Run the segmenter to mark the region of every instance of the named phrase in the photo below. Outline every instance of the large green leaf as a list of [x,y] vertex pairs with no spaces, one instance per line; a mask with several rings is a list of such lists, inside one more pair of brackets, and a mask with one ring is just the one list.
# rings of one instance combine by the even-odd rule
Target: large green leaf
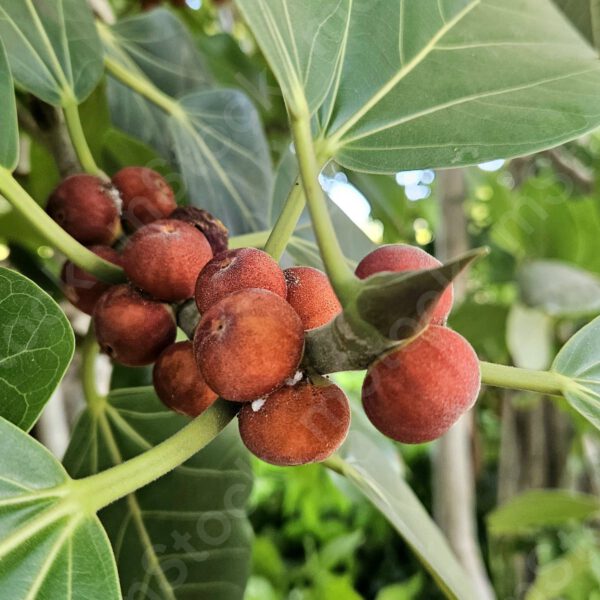
[[[277,76],[290,105],[296,107],[302,86],[313,112],[323,96],[313,90],[329,89],[318,114],[319,150],[356,171],[393,172],[402,169],[473,164],[494,158],[528,153],[557,144],[594,128],[600,121],[600,65],[592,48],[577,34],[550,0],[429,0],[392,2],[381,0],[311,0],[301,3],[290,0],[263,1],[237,0],[240,7]],[[322,85],[323,72],[332,85]]]
[[490,533],[494,535],[526,535],[539,528],[560,526],[573,520],[580,521],[588,519],[600,512],[600,500],[594,496],[569,492],[562,490],[532,490],[513,498],[503,505],[497,508],[487,516],[487,522]]
[[378,508],[411,548],[448,597],[461,600],[476,599],[476,594],[467,576],[449,546],[445,538],[403,477],[403,470],[395,446],[367,423],[363,414],[354,411],[352,429],[340,452],[342,459],[341,470],[348,480]]
[[0,166],[10,171],[16,167],[18,160],[18,145],[19,141],[18,136],[17,116],[14,90],[12,77],[2,40],[0,38],[0,106],[2,106],[0,113]]
[[[184,599],[209,598],[216,600],[242,599],[250,562],[250,531],[244,508],[252,483],[246,452],[242,449],[237,432],[230,429],[222,434],[207,447],[186,463],[154,483],[101,511],[99,515],[114,548],[124,598]],[[151,388],[112,391],[103,409],[84,412],[76,428],[64,461],[71,475],[79,477],[101,471],[147,450],[176,432],[186,423],[186,419],[168,411],[156,398]]]
[[30,430],[63,376],[71,360],[74,350],[74,334],[66,317],[54,300],[36,285],[21,275],[11,270],[0,268],[0,415],[25,430]]
[[551,369],[572,379],[563,391],[568,402],[598,429],[600,428],[600,316],[580,330],[565,344],[557,356]]
[[0,0],[0,36],[4,40],[15,80],[20,86],[50,104],[59,105],[71,100],[83,101],[97,85],[103,73],[103,56],[92,13],[86,2],[78,0]]
[[120,596],[115,565],[109,542],[97,517],[73,509],[73,505],[64,500],[70,480],[63,468],[44,447],[10,423],[0,418],[0,453],[3,457],[0,466],[0,597],[13,600],[101,598],[105,600],[119,600]]
[[[121,83],[111,80],[109,87],[111,114],[118,127],[148,144],[180,171],[184,192],[193,204],[213,212],[236,234],[268,227],[268,199],[271,194],[273,176],[268,146],[256,111],[245,95],[238,91],[201,89],[206,87],[204,71],[189,60],[191,75],[184,74],[176,59],[179,54],[189,57],[191,42],[180,24],[165,11],[159,11],[152,17],[141,17],[114,32],[105,28],[101,29],[108,56],[139,77],[149,80],[170,96],[178,96],[178,101],[173,100],[172,110],[169,114],[146,100]],[[163,26],[169,34],[166,43],[158,34]],[[141,38],[141,32],[148,32],[149,38]]]

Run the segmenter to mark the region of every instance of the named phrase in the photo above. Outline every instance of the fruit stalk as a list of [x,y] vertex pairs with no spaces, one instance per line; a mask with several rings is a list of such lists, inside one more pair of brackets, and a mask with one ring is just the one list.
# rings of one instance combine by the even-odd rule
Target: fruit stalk
[[207,445],[225,428],[238,412],[237,406],[218,399],[209,409],[167,440],[136,457],[100,473],[73,482],[72,492],[86,512],[93,514],[104,507],[147,485],[178,467]]
[[106,174],[97,166],[86,139],[83,129],[79,113],[77,101],[73,100],[64,104],[63,110],[68,131],[80,163],[85,172],[89,174],[94,175],[106,180],[107,178]]
[[346,261],[338,241],[326,204],[324,194],[318,179],[320,171],[314,148],[308,108],[306,107],[296,114],[291,114],[290,121],[301,179],[318,245],[328,275],[339,299],[344,306],[352,299],[358,281]]
[[61,252],[75,264],[99,279],[111,283],[117,283],[124,280],[124,274],[121,268],[101,258],[79,243],[55,222],[46,213],[20,185],[8,170],[0,167],[0,191],[12,206],[27,222],[29,226],[52,246]]
[[304,195],[304,191],[299,181],[295,181],[283,208],[274,226],[264,247],[264,251],[271,255],[275,260],[279,261],[286,247],[296,228],[297,224],[306,204]]
[[536,392],[551,395],[563,395],[564,391],[572,381],[564,375],[550,371],[537,371],[507,366],[481,361],[480,365],[482,377],[482,382],[491,386],[520,390]]

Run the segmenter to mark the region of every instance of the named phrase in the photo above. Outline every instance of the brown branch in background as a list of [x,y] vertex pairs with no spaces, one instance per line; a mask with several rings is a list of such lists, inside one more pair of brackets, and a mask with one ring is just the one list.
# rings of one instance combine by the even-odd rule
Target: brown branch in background
[[41,141],[48,149],[55,159],[61,178],[82,171],[74,149],[61,111],[32,97],[27,108],[20,102],[18,106],[19,127],[34,139]]
[[579,188],[584,192],[588,193],[593,190],[595,183],[594,173],[573,156],[563,151],[559,148],[544,151],[543,155],[549,158],[556,172],[566,176],[569,179]]

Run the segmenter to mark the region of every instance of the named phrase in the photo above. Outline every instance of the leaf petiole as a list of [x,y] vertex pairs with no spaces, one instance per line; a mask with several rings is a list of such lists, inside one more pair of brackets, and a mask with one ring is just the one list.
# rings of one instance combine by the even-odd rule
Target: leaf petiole
[[502,365],[481,361],[480,365],[483,383],[492,386],[535,392],[551,395],[564,395],[565,390],[574,383],[569,377],[550,371],[538,371]]

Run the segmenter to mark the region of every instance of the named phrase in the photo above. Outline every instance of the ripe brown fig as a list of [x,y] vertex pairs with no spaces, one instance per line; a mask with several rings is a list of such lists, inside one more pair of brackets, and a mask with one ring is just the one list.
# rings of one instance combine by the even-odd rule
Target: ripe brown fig
[[112,287],[99,298],[94,311],[93,319],[96,336],[102,351],[119,363],[130,366],[140,366],[154,363],[163,350],[175,341],[176,333],[176,325],[172,309],[167,305],[148,299],[130,286],[123,284]]
[[[363,258],[356,269],[356,274],[360,279],[364,279],[374,274],[387,271],[392,272],[401,272],[430,269],[440,267],[442,263],[420,248],[402,244],[381,246]],[[453,300],[453,286],[449,285],[437,302],[432,314],[431,324],[444,325],[452,308]],[[429,300],[424,298],[424,304]]]
[[215,256],[220,253],[228,250],[228,230],[222,222],[207,211],[191,206],[176,208],[170,216],[170,218],[185,221],[196,227],[207,239]]
[[[92,314],[97,301],[112,285],[99,280],[70,261],[66,261],[61,272],[61,279],[63,283],[63,291],[67,299],[77,308],[88,315]],[[107,246],[92,246],[88,249],[100,257],[110,262],[120,266],[122,265],[121,257],[116,250]]]
[[287,268],[284,273],[287,284],[287,300],[299,315],[306,330],[317,328],[331,321],[342,311],[342,307],[332,287],[326,274],[317,269],[304,266]]
[[456,332],[441,326],[430,325],[425,331],[408,344],[392,351],[378,359],[369,368],[362,390],[362,400],[366,414],[376,428],[388,437],[403,443],[421,443],[440,438],[476,401],[480,388],[480,372],[478,359],[470,344]]
[[282,387],[267,398],[244,405],[239,414],[239,428],[242,441],[254,455],[269,463],[280,466],[299,465],[321,461],[327,458],[340,447],[347,435],[350,423],[350,409],[346,396],[340,388],[333,384],[316,385],[306,380],[295,385]]
[[129,230],[136,230],[145,225],[154,221],[167,218],[176,208],[176,202],[174,193],[168,183],[157,171],[144,167],[135,166],[123,168],[112,177],[112,182],[119,192],[123,203],[122,214],[122,220]]
[[260,289],[247,289],[230,294],[214,305],[204,314],[196,330],[194,338],[194,351],[197,362],[208,385],[224,399],[241,402],[251,401],[265,396],[274,391],[295,375],[302,357],[304,344],[304,330],[300,318],[287,302],[272,292]]
[[66,231],[83,245],[112,245],[122,233],[120,218],[121,202],[118,194],[114,188],[96,176],[85,174],[77,174],[66,178],[57,186],[50,196],[46,208],[47,213]]
[[183,301],[193,296],[196,280],[201,270],[212,257],[211,249],[204,235],[187,223],[172,219],[166,219],[153,222],[139,229],[129,240],[123,252],[123,264],[126,273],[132,283],[157,299],[170,302]]
[[204,267],[197,280],[195,297],[197,305],[202,314],[214,304],[229,294],[243,289],[254,288],[269,290],[282,298],[286,298],[287,291],[286,282],[282,271],[276,261],[263,251],[252,248],[241,248],[227,251],[216,256]]
[[190,417],[196,417],[214,403],[218,397],[207,385],[195,361],[192,342],[186,341],[173,344],[164,350],[153,367],[153,382],[156,393],[162,402],[169,408],[174,411]]

